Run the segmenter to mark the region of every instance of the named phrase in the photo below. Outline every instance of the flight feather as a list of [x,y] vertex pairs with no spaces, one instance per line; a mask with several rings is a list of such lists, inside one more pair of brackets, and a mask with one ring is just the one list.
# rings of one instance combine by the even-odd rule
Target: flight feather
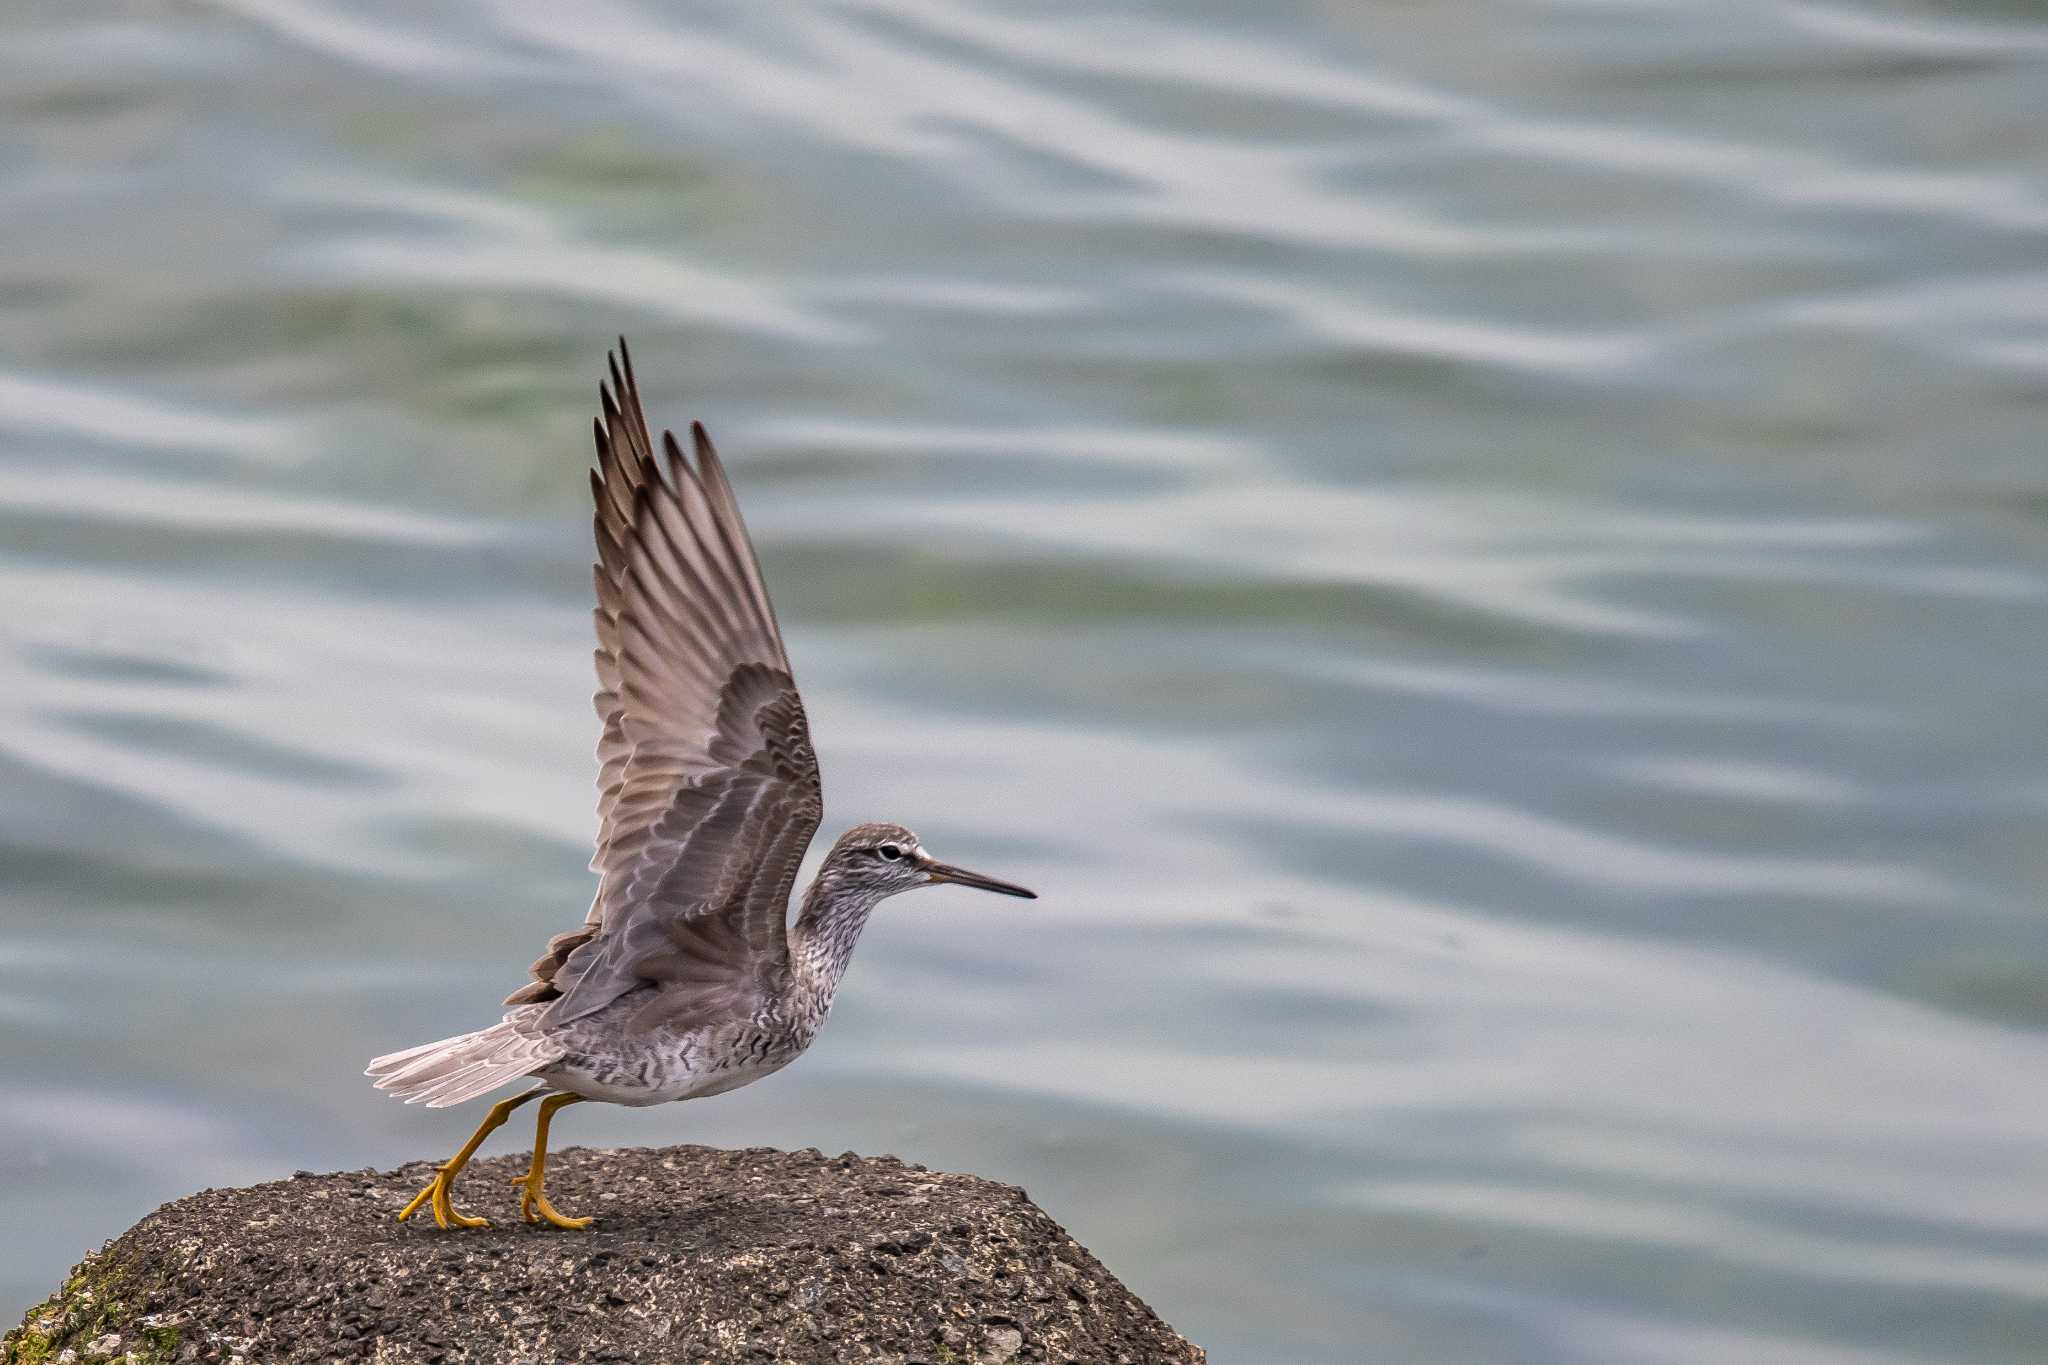
[[534,980],[507,1003],[547,1001],[552,1024],[584,1017],[641,985],[660,986],[643,1022],[685,1022],[695,1013],[739,1004],[787,970],[786,906],[799,864],[822,819],[821,783],[805,717],[764,580],[725,472],[702,425],[692,423],[692,459],[666,431],[658,450],[651,440],[624,340],[601,392],[593,472],[596,597],[599,829],[592,865],[600,884],[585,924],[555,938],[533,969]]

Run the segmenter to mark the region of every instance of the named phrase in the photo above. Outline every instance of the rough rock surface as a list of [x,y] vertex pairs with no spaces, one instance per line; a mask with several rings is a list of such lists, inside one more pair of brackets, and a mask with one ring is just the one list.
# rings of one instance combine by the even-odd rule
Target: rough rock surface
[[598,1215],[595,1227],[575,1233],[521,1223],[511,1182],[525,1167],[524,1155],[474,1161],[457,1184],[457,1207],[492,1218],[490,1229],[441,1232],[425,1210],[405,1226],[394,1215],[432,1175],[425,1161],[392,1171],[310,1175],[244,1189],[206,1191],[164,1206],[80,1265],[60,1291],[3,1340],[5,1365],[135,1361],[371,1361],[869,1362],[994,1365],[1004,1362],[1201,1362],[1205,1354],[1176,1334],[1017,1188],[882,1158],[684,1147],[607,1151],[567,1148],[550,1159],[548,1193],[565,1213]]

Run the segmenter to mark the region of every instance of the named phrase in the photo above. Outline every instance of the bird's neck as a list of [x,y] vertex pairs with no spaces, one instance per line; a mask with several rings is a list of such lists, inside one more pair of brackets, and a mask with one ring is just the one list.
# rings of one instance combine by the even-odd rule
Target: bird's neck
[[799,972],[829,998],[847,969],[855,946],[872,912],[883,897],[866,890],[842,886],[828,887],[823,877],[813,882],[805,895],[803,908],[792,932],[791,957]]

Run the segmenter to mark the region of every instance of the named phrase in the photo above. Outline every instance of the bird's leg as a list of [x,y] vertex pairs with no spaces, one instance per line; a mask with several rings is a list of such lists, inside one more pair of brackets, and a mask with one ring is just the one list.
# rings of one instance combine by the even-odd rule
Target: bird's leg
[[588,1217],[576,1218],[561,1214],[549,1202],[543,1190],[549,1128],[554,1113],[561,1108],[581,1101],[583,1097],[575,1094],[558,1093],[549,1096],[542,1104],[538,1113],[532,1162],[528,1174],[514,1178],[514,1184],[522,1184],[521,1209],[526,1221],[533,1223],[544,1220],[558,1228],[573,1230],[588,1227],[594,1219]]
[[480,1125],[465,1144],[450,1160],[439,1167],[433,1181],[418,1194],[398,1216],[398,1221],[405,1222],[424,1204],[430,1203],[437,1225],[445,1230],[452,1226],[470,1228],[488,1226],[487,1220],[462,1214],[454,1209],[450,1197],[452,1182],[490,1133],[506,1122],[513,1110],[546,1092],[536,1089],[502,1101],[493,1106]]

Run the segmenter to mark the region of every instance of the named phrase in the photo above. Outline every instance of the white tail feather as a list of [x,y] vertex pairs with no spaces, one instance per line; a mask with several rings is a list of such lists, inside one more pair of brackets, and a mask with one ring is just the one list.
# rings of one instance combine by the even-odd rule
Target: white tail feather
[[381,1056],[371,1061],[365,1072],[378,1088],[403,1099],[406,1103],[442,1107],[461,1103],[549,1065],[563,1054],[560,1046],[520,1033],[509,1019],[488,1028]]

